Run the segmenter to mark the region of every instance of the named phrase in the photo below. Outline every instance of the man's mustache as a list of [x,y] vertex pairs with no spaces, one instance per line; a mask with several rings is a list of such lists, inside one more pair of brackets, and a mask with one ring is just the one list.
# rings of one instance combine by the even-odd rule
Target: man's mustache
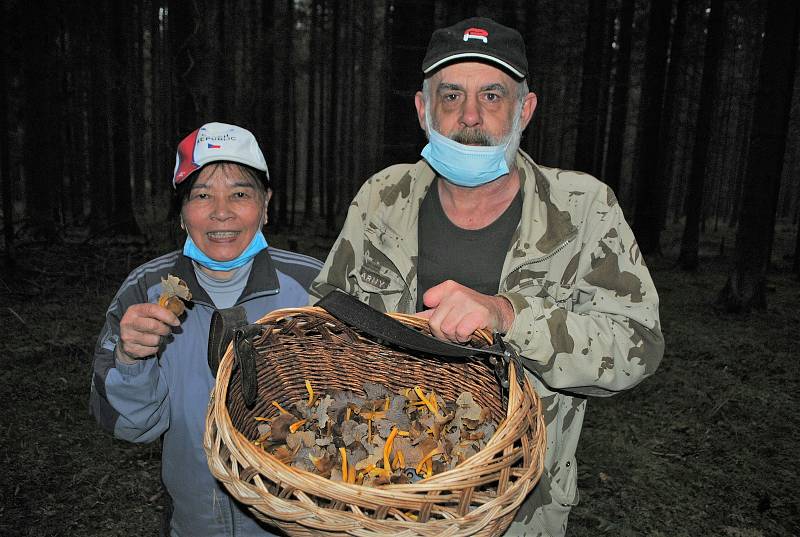
[[483,131],[478,129],[463,129],[449,136],[451,139],[459,143],[466,145],[491,146],[497,145],[492,137],[491,137]]

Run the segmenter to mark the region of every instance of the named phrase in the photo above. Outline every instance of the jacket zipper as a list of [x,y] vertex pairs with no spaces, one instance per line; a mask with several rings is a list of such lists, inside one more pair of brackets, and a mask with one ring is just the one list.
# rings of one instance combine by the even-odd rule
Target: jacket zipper
[[504,287],[508,278],[511,274],[524,267],[528,265],[536,264],[547,260],[555,256],[568,245],[577,237],[577,233],[563,242],[561,244],[548,254],[525,262],[516,267],[507,274],[503,281]]

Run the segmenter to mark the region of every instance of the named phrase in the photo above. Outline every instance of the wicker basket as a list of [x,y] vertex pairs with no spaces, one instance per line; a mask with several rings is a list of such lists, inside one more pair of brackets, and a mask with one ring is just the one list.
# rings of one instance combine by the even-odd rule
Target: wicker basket
[[[246,408],[241,395],[240,368],[235,368],[231,345],[221,361],[208,411],[204,444],[212,474],[222,482],[232,496],[248,507],[258,518],[293,536],[494,536],[503,534],[522,502],[537,483],[544,467],[545,428],[539,399],[527,378],[521,386],[510,365],[508,397],[502,397],[494,371],[480,358],[451,361],[382,345],[316,307],[277,310],[257,321],[267,328],[256,341],[258,394],[254,408]],[[307,397],[305,380],[321,390],[346,389],[362,392],[364,381],[380,382],[392,391],[419,384],[452,401],[464,390],[469,390],[479,405],[490,410],[498,429],[485,447],[455,468],[412,484],[369,487],[335,481],[288,466],[252,442],[258,436],[254,417],[276,415],[272,400],[284,406]],[[427,331],[427,322],[411,316],[392,313],[394,318],[421,331]],[[491,342],[487,332],[477,331],[470,344],[479,348]]]

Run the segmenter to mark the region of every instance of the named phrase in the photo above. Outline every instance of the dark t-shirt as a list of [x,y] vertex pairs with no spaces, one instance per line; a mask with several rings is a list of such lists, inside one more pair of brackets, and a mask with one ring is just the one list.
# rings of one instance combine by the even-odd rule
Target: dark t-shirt
[[522,212],[522,196],[520,191],[509,206],[494,222],[479,230],[469,230],[458,227],[450,221],[442,208],[438,192],[438,178],[431,186],[421,204],[419,213],[418,236],[419,255],[418,260],[418,288],[417,311],[425,310],[422,299],[425,291],[449,279],[484,294],[494,295],[498,292],[503,264],[514,232],[520,220]]

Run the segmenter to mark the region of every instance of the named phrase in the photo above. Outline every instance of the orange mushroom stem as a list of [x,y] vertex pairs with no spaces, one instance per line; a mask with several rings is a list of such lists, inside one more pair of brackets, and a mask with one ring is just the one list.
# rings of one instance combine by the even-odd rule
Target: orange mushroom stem
[[308,402],[308,406],[311,406],[314,400],[314,392],[311,384],[309,380],[305,380],[305,385],[307,390],[309,394]]
[[[438,446],[433,449],[423,457],[417,465],[415,469],[417,474],[422,474],[423,468],[432,458],[434,456],[442,453]],[[430,477],[429,475],[426,477]]]
[[294,433],[307,422],[307,419],[302,419],[292,423],[289,427],[290,433]]
[[339,450],[342,460],[341,466],[342,478],[343,481],[347,481],[348,477],[348,470],[346,449],[340,446]]
[[391,464],[389,459],[393,442],[398,432],[397,427],[393,427],[390,433],[384,446],[383,459],[384,457],[384,469],[391,472]]

